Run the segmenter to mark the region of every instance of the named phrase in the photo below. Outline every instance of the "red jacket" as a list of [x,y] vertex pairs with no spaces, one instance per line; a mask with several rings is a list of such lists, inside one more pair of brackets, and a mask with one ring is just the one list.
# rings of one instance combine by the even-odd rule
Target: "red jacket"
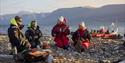
[[62,48],[68,45],[69,44],[69,40],[67,36],[68,35],[70,34],[69,26],[68,26],[64,24],[60,24],[62,25],[58,24],[54,26],[52,30],[52,36],[55,37],[54,41],[55,41],[57,46],[61,48]]
[[83,41],[81,43],[82,46],[88,48],[90,44],[90,41],[91,37],[87,29],[83,30],[79,29],[73,34],[72,39],[74,42],[74,47],[79,41]]

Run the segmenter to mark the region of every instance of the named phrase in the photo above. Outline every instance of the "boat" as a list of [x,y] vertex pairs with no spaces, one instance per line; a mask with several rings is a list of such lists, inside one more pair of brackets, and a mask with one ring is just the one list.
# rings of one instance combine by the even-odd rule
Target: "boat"
[[96,37],[97,38],[110,39],[122,39],[124,37],[119,34],[98,34],[100,33],[94,34],[94,33],[90,35],[94,38]]

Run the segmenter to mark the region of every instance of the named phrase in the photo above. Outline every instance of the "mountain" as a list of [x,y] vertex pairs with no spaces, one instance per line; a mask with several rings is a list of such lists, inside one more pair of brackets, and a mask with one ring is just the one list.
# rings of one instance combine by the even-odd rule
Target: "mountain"
[[1,15],[0,16],[0,22],[3,22],[1,23],[0,24],[1,25],[8,25],[11,18],[14,18],[14,16],[18,16],[17,15],[21,17],[23,20],[23,22],[26,26],[31,20],[35,20],[40,21],[50,13],[34,13],[26,11],[21,11],[15,14]]
[[53,12],[43,19],[47,22],[46,23],[48,22],[52,24],[56,23],[58,17],[61,16],[66,16],[70,22],[70,24],[75,25],[73,24],[77,24],[82,21],[89,22],[89,24],[93,24],[94,23],[96,24],[98,22],[111,22],[116,20],[117,19],[120,21],[125,21],[124,18],[125,20],[125,4],[116,4],[118,5],[114,4],[116,5],[108,5],[98,8],[92,8],[82,7],[68,8],[59,9]]
[[36,13],[26,12],[22,11],[24,12],[20,12],[16,14],[14,14],[4,15],[0,16],[0,21],[2,21],[2,24],[7,24],[10,18],[14,17],[16,15],[21,15],[21,16],[23,19],[26,25],[29,21],[30,21],[34,19],[36,19],[39,23],[41,25],[54,25],[56,23],[59,16],[64,16],[68,18],[69,22],[69,24],[74,25],[75,25],[81,22],[82,21],[84,21],[89,24],[92,25],[100,23],[107,23],[112,22],[116,20],[124,22],[123,21],[125,22],[125,4],[114,4],[112,5],[107,5],[99,8],[85,7],[80,7],[68,8],[64,8],[58,9],[50,13]]

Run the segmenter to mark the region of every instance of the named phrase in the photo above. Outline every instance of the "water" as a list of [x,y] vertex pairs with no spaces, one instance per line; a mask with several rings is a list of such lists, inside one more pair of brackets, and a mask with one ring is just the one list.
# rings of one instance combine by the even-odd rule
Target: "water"
[[[44,34],[51,35],[51,31],[53,27],[54,26],[40,26],[40,28],[43,33]],[[118,32],[123,35],[125,32],[125,22],[118,23],[118,27],[117,25],[118,29]],[[93,24],[95,25],[86,23],[86,25],[90,31],[92,29],[98,30],[101,25],[103,25],[103,23],[101,24]],[[0,26],[0,33],[5,34],[7,34],[7,30],[9,26],[10,25],[4,25]],[[70,30],[74,32],[76,29],[77,31],[78,25],[74,25],[76,26],[70,26]],[[104,27],[111,29],[111,25],[109,24],[103,26],[106,26]],[[27,26],[25,26],[23,30],[25,32],[27,30]]]
[[[52,26],[40,26],[40,29],[43,33],[44,34],[50,35],[51,33]],[[1,25],[0,28],[0,33],[3,34],[7,34],[7,31],[9,27],[9,25]],[[25,34],[26,29],[27,31],[27,26],[24,26],[23,30]]]

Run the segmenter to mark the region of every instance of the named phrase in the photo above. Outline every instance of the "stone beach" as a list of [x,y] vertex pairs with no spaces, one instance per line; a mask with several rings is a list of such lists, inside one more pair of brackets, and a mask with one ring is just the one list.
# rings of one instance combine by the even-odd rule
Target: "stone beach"
[[[113,39],[115,40],[109,39],[104,39],[96,38],[92,38],[91,47],[84,52],[80,53],[79,53],[75,51],[74,52],[72,45],[69,51],[61,49],[62,48],[56,48],[53,43],[53,41],[50,36],[45,36],[45,37],[41,39],[44,41],[48,41],[51,45],[52,46],[51,49],[53,51],[52,55],[54,56],[54,63],[117,63],[121,61],[125,60],[125,47],[123,46],[123,42],[125,42],[124,40],[116,39],[118,40]],[[4,58],[2,58],[2,56],[6,56],[6,55],[10,56],[9,55],[11,48],[7,35],[0,35],[0,58],[1,58],[3,59],[0,59],[0,63],[12,63],[14,62],[13,59],[8,57],[7,62],[6,60],[4,61],[3,62]],[[72,42],[72,40],[69,41]]]

